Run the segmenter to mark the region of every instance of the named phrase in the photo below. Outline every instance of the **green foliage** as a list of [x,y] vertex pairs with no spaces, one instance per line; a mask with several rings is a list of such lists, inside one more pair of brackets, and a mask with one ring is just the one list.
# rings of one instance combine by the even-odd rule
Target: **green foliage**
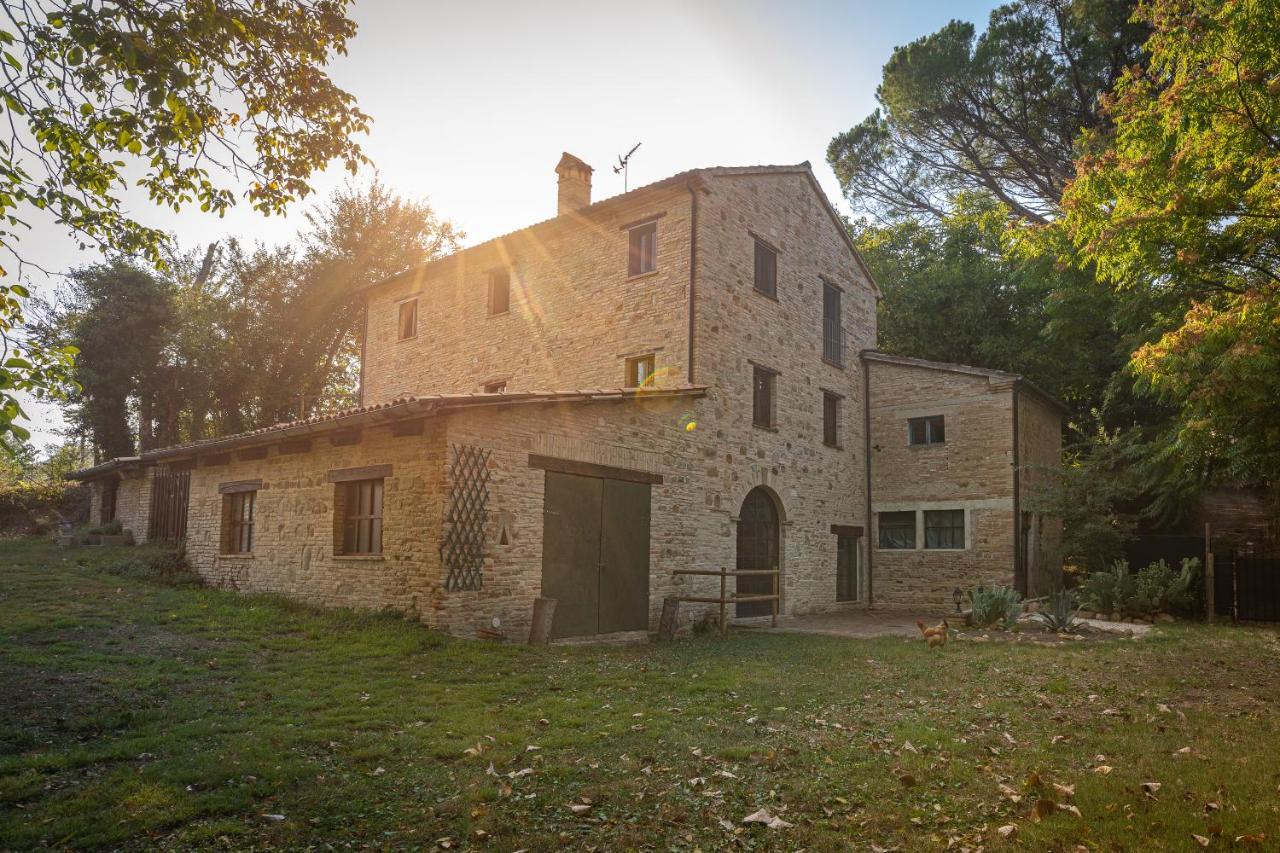
[[[101,568],[109,574],[170,586],[203,586],[203,580],[189,565],[183,548],[163,543],[148,544],[123,549],[116,555],[116,559],[104,563]],[[102,534],[109,532],[101,529]]]
[[[123,262],[78,270],[59,304],[47,306],[36,332],[51,345],[75,341],[83,351],[77,372],[85,391],[68,399],[69,419],[107,457],[127,455],[135,445],[147,449],[263,426],[298,416],[299,394],[306,395],[308,411],[352,405],[358,372],[361,286],[414,267],[454,249],[463,235],[425,203],[400,198],[376,180],[364,185],[347,185],[305,216],[308,225],[293,247],[246,246],[234,239],[199,251],[171,254],[164,279]],[[135,343],[124,352],[117,345],[122,335]]]
[[971,623],[977,627],[987,628],[999,625],[1005,630],[1012,630],[1023,610],[1024,604],[1018,592],[1009,586],[988,587],[980,584],[969,591],[968,595],[971,606]]
[[[348,0],[221,0],[217,2],[75,3],[10,0],[0,30],[0,113],[11,133],[0,149],[0,252],[20,257],[18,233],[32,215],[48,216],[87,243],[163,264],[164,232],[134,219],[123,209],[121,195],[127,186],[141,187],[155,204],[177,211],[190,204],[220,215],[235,203],[238,183],[248,180],[247,199],[255,209],[272,215],[310,192],[309,177],[336,159],[353,171],[366,159],[352,136],[367,130],[369,118],[319,70],[336,54],[343,54],[356,25],[344,15]],[[19,285],[4,282],[0,272],[0,446],[28,437],[14,391],[53,395],[73,386],[68,373],[74,350],[26,341],[16,346],[14,334],[24,323],[21,301],[28,295]]]
[[1076,590],[1061,589],[1048,594],[1043,607],[1032,615],[1052,631],[1059,633],[1068,633],[1076,630],[1080,623],[1079,615],[1080,607]]
[[1107,570],[1092,572],[1083,579],[1080,586],[1081,598],[1085,607],[1104,615],[1118,613],[1126,617],[1150,618],[1156,612],[1188,614],[1198,609],[1197,583],[1200,571],[1200,560],[1184,559],[1179,571],[1174,571],[1162,559],[1133,573],[1125,560],[1118,560]]
[[1117,289],[1178,294],[1183,304],[1161,335],[1135,351],[1130,366],[1142,389],[1177,410],[1177,420],[1159,434],[1158,450],[1173,476],[1191,488],[1210,482],[1270,486],[1280,501],[1280,233],[1280,10],[1279,0],[1148,0],[1140,5],[1139,18],[1152,26],[1147,67],[1129,68],[1104,102],[1115,132],[1085,135],[1078,173],[1064,193],[1062,230],[1070,244],[1063,260],[1092,266]]
[[1067,403],[1081,416],[1103,404],[1107,379],[1125,363],[1112,322],[1115,301],[1096,289],[1089,278],[1074,271],[1063,272],[1044,259],[1014,257],[1004,251],[1008,210],[987,196],[974,194],[955,199],[954,210],[936,221],[906,219],[884,226],[862,225],[855,229],[855,240],[885,296],[879,305],[878,348],[898,354],[1019,372]]
[[1082,128],[1107,129],[1107,119],[1098,109],[1098,99],[1129,64],[1139,61],[1146,28],[1128,21],[1133,3],[1090,0],[1018,0],[993,10],[986,31],[976,37],[973,25],[958,20],[893,52],[876,93],[879,108],[855,127],[831,140],[827,156],[854,210],[880,216],[945,217],[959,194],[976,191],[996,197],[1013,215],[1027,222],[1045,222],[1057,213],[1062,188],[1074,173],[1075,142]]
[[1118,559],[1107,569],[1092,571],[1081,580],[1079,588],[1080,597],[1084,607],[1105,616],[1120,612],[1122,604],[1132,600],[1136,592],[1136,580],[1130,571],[1127,562]]

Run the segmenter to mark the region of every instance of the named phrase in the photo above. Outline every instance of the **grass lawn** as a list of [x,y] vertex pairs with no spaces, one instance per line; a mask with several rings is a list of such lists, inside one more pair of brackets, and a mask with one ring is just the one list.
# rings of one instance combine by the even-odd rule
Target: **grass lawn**
[[[921,849],[1199,849],[1198,834],[1213,848],[1280,843],[1280,641],[1274,630],[1170,626],[1145,639],[1047,647],[1030,643],[956,643],[932,652],[922,642],[756,634],[695,638],[663,646],[531,648],[452,640],[395,618],[309,608],[285,601],[161,583],[113,567],[148,549],[65,551],[25,540],[0,545],[0,847],[442,847],[504,850]],[[762,807],[792,826],[775,828],[740,823]]]

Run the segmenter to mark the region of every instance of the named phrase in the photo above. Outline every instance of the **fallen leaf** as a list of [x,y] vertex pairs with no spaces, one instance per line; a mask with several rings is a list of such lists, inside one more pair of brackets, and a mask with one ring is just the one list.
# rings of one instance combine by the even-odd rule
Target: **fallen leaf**
[[756,812],[742,819],[742,824],[756,823],[765,825],[771,829],[781,829],[790,828],[792,824],[776,816],[770,814],[766,809],[762,808]]
[[1140,787],[1144,794],[1153,799],[1156,799],[1155,794],[1158,793],[1162,785],[1158,782],[1142,782]]
[[1248,845],[1252,846],[1264,843],[1267,837],[1265,833],[1257,833],[1255,834],[1244,834],[1235,838],[1236,843]]
[[581,816],[589,812],[592,806],[585,804],[577,803],[569,805],[569,810],[575,815]]
[[1082,814],[1079,808],[1073,804],[1062,804],[1059,808],[1072,814],[1078,818],[1083,818]]
[[1068,800],[1073,799],[1075,791],[1075,785],[1062,785],[1054,782],[1053,787],[1056,793],[1063,798]]
[[1017,832],[1017,827],[1012,824],[1009,824],[998,827],[997,831],[1001,836],[1007,839],[1015,836]]
[[899,776],[900,783],[905,787],[911,787],[915,785],[916,781],[913,775],[908,773],[904,773]]
[[1193,833],[1192,834],[1193,839],[1202,847],[1208,847],[1211,842],[1211,838]]
[[1101,775],[1106,775],[1111,773],[1113,768],[1107,765],[1099,765],[1094,768],[1093,771],[1094,772]]

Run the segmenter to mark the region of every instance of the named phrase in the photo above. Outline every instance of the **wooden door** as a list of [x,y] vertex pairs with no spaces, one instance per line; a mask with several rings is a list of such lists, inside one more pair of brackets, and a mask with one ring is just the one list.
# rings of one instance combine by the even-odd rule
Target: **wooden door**
[[599,479],[547,471],[545,478],[542,595],[557,600],[551,634],[553,638],[588,635],[598,633],[600,540],[600,512],[603,481]]
[[644,630],[648,628],[650,522],[650,484],[606,479],[603,483],[603,505],[601,510],[600,615],[599,633]]
[[[764,489],[757,487],[749,492],[741,508],[737,529],[737,552],[736,567],[738,571],[749,570],[777,569],[779,565],[779,539],[780,531],[778,515],[772,499]],[[775,577],[764,575],[737,577],[736,590],[738,595],[773,594]],[[735,604],[737,617],[771,615],[774,602],[764,601]]]
[[542,596],[557,599],[551,637],[558,638],[647,629],[649,589],[650,484],[547,471],[545,480],[544,507]]

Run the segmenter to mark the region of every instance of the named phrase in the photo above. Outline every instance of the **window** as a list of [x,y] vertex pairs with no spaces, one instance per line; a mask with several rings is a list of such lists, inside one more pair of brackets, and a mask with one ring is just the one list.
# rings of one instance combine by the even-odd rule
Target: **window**
[[119,480],[114,477],[102,482],[101,489],[101,500],[99,518],[99,523],[106,524],[116,520],[117,502],[117,496]]
[[958,508],[957,510],[928,510],[924,511],[925,549],[965,549],[965,534],[964,511]]
[[824,281],[823,286],[823,359],[837,366],[843,366],[843,335],[841,315],[841,291],[836,287]]
[[506,313],[510,310],[510,273],[506,268],[489,272],[489,312],[490,316]]
[[404,340],[416,337],[417,331],[417,299],[411,299],[399,304],[398,325],[398,340]]
[[757,239],[755,243],[754,274],[754,287],[756,291],[776,299],[777,257],[776,250]]
[[941,444],[945,442],[945,430],[944,415],[908,419],[908,445],[928,445]]
[[860,588],[860,562],[859,547],[860,537],[846,534],[839,534],[837,541],[837,582],[836,601],[861,601]]
[[758,365],[753,365],[753,424],[758,427],[769,428],[775,428],[775,398],[776,372]]
[[337,511],[336,516],[340,521],[339,553],[343,555],[378,555],[382,550],[383,478],[342,482],[336,484]]
[[629,229],[628,276],[636,276],[651,272],[656,269],[656,236],[657,222],[652,222]]
[[898,511],[896,512],[883,512],[878,514],[879,545],[880,549],[914,549],[916,545],[916,520],[914,511]]
[[655,371],[655,356],[651,354],[637,357],[627,358],[625,362],[625,370],[624,387],[637,388],[643,386],[652,378]]
[[507,384],[506,380],[499,380],[484,384],[482,387],[484,393],[504,393],[506,390]]
[[840,447],[839,435],[840,417],[839,419],[841,396],[831,392],[823,391],[823,426],[824,442],[828,447]]
[[250,554],[253,550],[254,511],[256,499],[256,490],[223,494],[223,514],[222,519],[221,554]]

